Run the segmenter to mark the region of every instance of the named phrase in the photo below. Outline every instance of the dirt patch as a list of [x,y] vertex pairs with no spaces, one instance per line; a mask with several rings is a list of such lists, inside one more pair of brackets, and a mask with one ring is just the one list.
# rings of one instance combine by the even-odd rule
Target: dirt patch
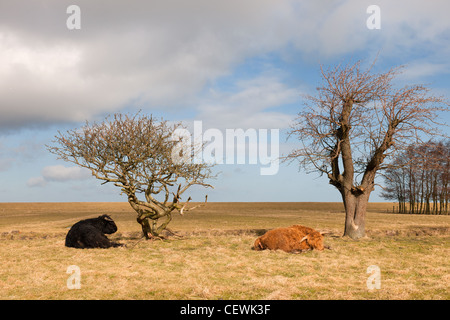
[[408,236],[431,236],[446,235],[450,235],[450,227],[437,227],[423,226],[421,227],[411,227],[406,232]]
[[217,236],[230,235],[234,236],[251,235],[260,236],[267,232],[270,229],[236,229],[228,230],[212,229],[210,230],[199,230],[187,232],[183,234],[187,236],[192,235],[196,236],[197,235],[203,236],[201,235]]
[[444,235],[450,236],[450,227],[438,226],[433,227],[431,226],[411,226],[405,229],[385,230],[369,230],[366,232],[368,236],[379,236],[400,237],[398,236],[405,237],[410,237],[433,236],[440,236]]
[[0,240],[31,240],[44,239],[61,238],[61,237],[65,238],[65,234],[63,233],[49,233],[27,232],[23,232],[19,230],[12,230],[12,231],[0,233]]
[[[450,236],[450,227],[438,226],[411,226],[404,229],[399,229],[387,230],[383,229],[367,230],[366,233],[368,237],[386,236],[391,237],[412,237],[435,236]],[[249,235],[254,236],[260,236],[271,229],[232,229],[228,230],[214,229],[208,230],[180,231],[163,232],[162,236],[167,239],[174,238],[172,239],[194,236],[245,236]],[[65,238],[66,233],[42,233],[30,231],[11,230],[10,232],[0,232],[0,240],[29,240],[40,239]],[[130,232],[118,232],[108,237],[113,240],[137,240],[142,238],[142,232],[138,231]],[[326,237],[342,237],[334,232],[327,232]]]
[[[235,229],[229,230],[211,229],[209,230],[180,231],[163,231],[162,236],[167,239],[172,238],[182,237],[197,236],[222,236],[226,235],[235,236],[241,236],[248,235],[261,236],[270,229]],[[142,238],[142,232],[136,231],[130,232],[117,232],[109,238],[116,240],[136,240]]]

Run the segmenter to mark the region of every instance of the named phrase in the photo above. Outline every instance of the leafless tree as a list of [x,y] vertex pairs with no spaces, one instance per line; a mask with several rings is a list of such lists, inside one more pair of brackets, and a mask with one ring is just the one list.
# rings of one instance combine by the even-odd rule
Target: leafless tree
[[[391,163],[392,165],[387,169],[383,175],[385,182],[385,188],[382,193],[382,196],[387,199],[396,200],[399,202],[398,213],[437,214],[448,214],[449,190],[450,162],[450,139],[439,141],[431,141],[421,144],[409,146],[406,150],[396,156]],[[407,209],[407,201],[410,205]]]
[[[68,131],[64,134],[59,131],[54,142],[56,146],[47,146],[50,152],[57,155],[59,159],[74,163],[82,167],[89,169],[94,177],[106,183],[112,183],[119,188],[128,198],[128,202],[137,214],[137,222],[141,225],[144,236],[148,239],[160,236],[162,231],[166,228],[172,219],[172,212],[177,211],[181,214],[196,207],[187,208],[190,197],[183,203],[180,198],[191,186],[198,185],[209,187],[213,187],[206,182],[209,178],[213,178],[211,165],[192,161],[175,161],[174,155],[187,159],[191,159],[202,149],[197,147],[186,148],[189,144],[182,141],[183,137],[175,135],[175,130],[184,128],[181,123],[170,124],[166,121],[157,121],[151,116],[141,115],[139,113],[133,116],[116,114],[112,117],[108,117],[101,123],[86,123],[82,128]],[[184,149],[178,146],[183,142]],[[143,196],[142,200],[137,196]],[[180,152],[185,154],[176,154]]]
[[432,95],[428,87],[421,85],[415,85],[396,88],[393,81],[403,68],[393,68],[383,73],[372,72],[373,66],[364,69],[359,61],[351,65],[338,65],[326,70],[321,66],[323,85],[317,88],[316,96],[307,96],[305,106],[292,126],[290,133],[300,140],[301,146],[290,153],[287,159],[298,160],[302,166],[309,170],[318,172],[327,176],[330,183],[338,189],[342,197],[346,213],[344,234],[356,239],[365,236],[366,209],[369,197],[375,186],[375,178],[378,171],[386,168],[384,162],[385,158],[403,149],[412,142],[420,142],[423,134],[430,135],[438,134],[440,125],[437,121],[440,111],[448,111],[448,103],[441,97]]

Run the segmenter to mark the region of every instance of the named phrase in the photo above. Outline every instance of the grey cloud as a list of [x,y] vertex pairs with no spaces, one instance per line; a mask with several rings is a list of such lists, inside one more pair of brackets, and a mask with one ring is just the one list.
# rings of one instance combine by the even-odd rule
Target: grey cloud
[[6,171],[10,169],[13,165],[15,161],[15,159],[13,158],[5,158],[1,159],[0,157],[0,172]]
[[[81,8],[82,30],[68,31],[64,23],[67,16],[63,2],[53,7],[54,1],[23,2],[27,11],[14,2],[2,5],[0,17],[0,57],[3,62],[0,79],[0,103],[2,110],[0,125],[4,127],[26,126],[33,123],[49,123],[89,119],[96,114],[115,111],[130,103],[156,107],[172,107],[188,103],[203,87],[207,82],[227,73],[232,65],[236,64],[246,56],[271,47],[272,43],[262,44],[258,43],[274,5],[271,1],[225,2],[193,1],[157,1],[145,2],[77,1]],[[287,8],[280,1],[281,7]]]
[[10,136],[0,137],[0,171],[6,171],[16,166],[21,166],[28,162],[34,161],[42,155],[44,151],[44,143],[33,137],[29,136],[20,140],[16,139],[12,139],[9,141]]
[[[81,30],[66,29],[66,8],[74,2],[53,0],[31,1],[18,0],[0,2],[0,130],[90,119],[97,115],[114,112],[126,106],[132,105],[145,109],[169,109],[173,111],[188,107],[202,114],[205,110],[195,108],[197,104],[206,105],[199,95],[206,85],[221,76],[229,74],[233,68],[249,57],[279,50],[291,45],[299,52],[318,59],[369,48],[381,48],[388,52],[399,47],[413,48],[418,40],[432,39],[430,44],[442,46],[439,41],[450,26],[446,14],[450,9],[447,1],[428,3],[413,1],[380,2],[382,13],[382,28],[377,34],[365,29],[366,8],[370,3],[359,1],[298,1],[280,0],[212,1],[208,0],[172,1],[75,1],[81,7]],[[416,38],[404,36],[405,25],[417,34]]]

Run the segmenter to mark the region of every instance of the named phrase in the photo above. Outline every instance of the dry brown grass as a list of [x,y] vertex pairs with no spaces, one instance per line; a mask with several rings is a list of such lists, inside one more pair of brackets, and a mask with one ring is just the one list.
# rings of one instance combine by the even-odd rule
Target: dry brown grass
[[[367,238],[357,241],[341,237],[344,218],[341,204],[329,203],[212,203],[182,217],[176,217],[170,227],[185,237],[178,239],[172,238],[166,241],[140,241],[139,228],[132,210],[127,203],[41,203],[11,204],[0,204],[0,299],[314,299],[449,299],[449,244],[450,216],[438,216],[396,215],[383,213],[393,204],[371,204],[368,211]],[[267,251],[257,252],[249,249],[260,230],[298,224],[333,232],[325,241],[334,249],[321,252],[314,251],[299,255]],[[124,248],[78,250],[64,247],[64,239],[69,227],[80,219],[97,216],[108,212],[117,223],[119,231],[110,237],[128,245]],[[66,272],[68,265],[78,265],[81,270],[81,290],[69,290],[65,284],[69,276]],[[367,289],[367,268],[372,264],[381,268],[381,290]]]

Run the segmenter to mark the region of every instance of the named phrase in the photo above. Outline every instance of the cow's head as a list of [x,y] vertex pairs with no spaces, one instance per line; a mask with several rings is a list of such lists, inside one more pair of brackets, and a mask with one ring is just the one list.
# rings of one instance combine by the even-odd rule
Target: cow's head
[[324,234],[317,231],[313,231],[302,238],[300,242],[301,243],[306,240],[306,244],[312,249],[315,249],[321,251],[325,249],[323,242],[324,236],[322,235]]
[[117,231],[117,227],[115,223],[110,216],[106,215],[99,216],[97,219],[101,222],[101,231],[106,234],[111,234],[116,232]]

